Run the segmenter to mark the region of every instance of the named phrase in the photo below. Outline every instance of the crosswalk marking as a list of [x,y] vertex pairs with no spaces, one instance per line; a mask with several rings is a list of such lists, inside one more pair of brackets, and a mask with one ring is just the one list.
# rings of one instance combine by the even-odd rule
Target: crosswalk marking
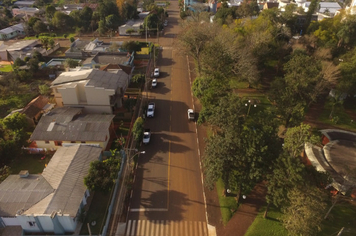
[[125,236],[183,236],[181,235],[188,236],[208,236],[207,231],[207,226],[205,222],[199,221],[178,221],[156,220],[129,220],[127,223],[126,232]]

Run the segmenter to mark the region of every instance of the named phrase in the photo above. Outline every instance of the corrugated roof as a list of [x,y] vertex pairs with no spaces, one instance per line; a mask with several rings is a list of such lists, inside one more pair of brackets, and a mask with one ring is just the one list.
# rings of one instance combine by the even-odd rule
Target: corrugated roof
[[115,74],[104,71],[102,71],[95,69],[84,69],[86,70],[71,71],[62,73],[52,82],[52,86],[54,86],[67,83],[83,81],[84,80],[88,80],[85,86],[92,86],[107,89],[111,89],[116,91],[119,87],[125,90],[128,83],[129,77],[125,72],[117,71],[119,72]]
[[15,216],[18,211],[21,210],[25,211],[26,210],[40,201],[53,192],[54,190],[51,186],[42,175],[30,175],[26,178],[22,178],[18,175],[11,175],[3,181],[0,185],[0,216]]
[[32,118],[34,117],[43,110],[45,106],[49,103],[49,99],[48,98],[41,95],[40,95],[34,99],[29,103],[26,106],[20,113],[24,114],[28,117]]
[[90,166],[90,162],[97,160],[101,153],[101,149],[102,148],[82,145],[76,145],[68,147],[60,147],[55,154],[42,174],[43,176],[56,191],[47,198],[46,198],[26,211],[25,214],[50,214],[54,211],[58,212],[59,210],[64,214],[68,214],[73,217],[75,217],[86,190],[83,180],[88,173]]
[[[112,121],[114,115],[89,114],[83,115],[81,114],[82,108],[61,107],[54,109],[50,112],[42,117],[36,127],[30,139],[32,141],[38,140],[49,141],[92,141],[101,142],[106,141],[108,137],[106,136]],[[48,128],[52,122],[55,122],[52,129],[48,129]]]

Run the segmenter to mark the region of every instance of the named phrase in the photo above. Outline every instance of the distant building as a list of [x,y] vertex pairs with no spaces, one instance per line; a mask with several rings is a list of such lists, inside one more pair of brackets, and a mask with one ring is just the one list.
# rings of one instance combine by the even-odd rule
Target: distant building
[[31,57],[32,53],[36,50],[44,51],[45,52],[46,50],[40,47],[35,48],[37,47],[35,46],[39,46],[38,40],[22,40],[9,45],[3,45],[0,49],[0,60],[6,61],[11,60],[15,60],[19,57],[23,59],[25,56]]
[[6,40],[14,38],[20,36],[25,36],[26,32],[25,34],[24,28],[22,23],[20,23],[15,25],[14,25],[1,30],[0,31],[0,40]]

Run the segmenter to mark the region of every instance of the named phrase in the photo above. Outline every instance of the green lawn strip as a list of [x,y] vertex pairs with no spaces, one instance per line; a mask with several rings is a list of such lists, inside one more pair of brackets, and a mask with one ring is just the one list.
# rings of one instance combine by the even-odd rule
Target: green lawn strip
[[227,197],[222,196],[222,195],[224,188],[223,180],[219,179],[216,184],[219,200],[222,217],[224,225],[226,225],[233,215],[233,214],[237,209],[237,203],[235,197],[237,193],[236,190],[234,193],[234,191],[229,194],[232,196],[225,196]]
[[335,106],[334,112],[333,115],[333,119],[329,118],[331,110],[331,106],[327,103],[326,103],[322,112],[318,118],[318,122],[319,121],[323,123],[328,124],[345,129],[349,130],[356,131],[356,121],[351,122],[352,118],[345,112],[343,106]]
[[9,165],[11,169],[11,173],[13,174],[17,174],[22,170],[28,170],[30,174],[41,174],[46,166],[49,162],[52,156],[53,155],[46,155],[46,158],[42,159],[45,155],[43,154],[30,154],[24,153],[17,157],[16,157],[14,161]]
[[137,54],[144,55],[148,55],[149,53],[149,48],[147,47],[143,47],[142,46],[141,51],[136,52]]
[[1,66],[0,67],[0,71],[3,72],[12,72],[13,70],[11,65],[3,65]]
[[[95,192],[88,211],[87,211],[84,223],[83,224],[80,234],[83,235],[89,235],[87,224],[88,222],[89,224],[91,229],[91,233],[94,235],[99,235],[102,228],[105,223],[107,211],[107,209],[110,203],[110,197],[111,193],[109,192],[110,193]],[[90,224],[94,221],[97,223],[94,226]]]
[[283,236],[288,235],[287,231],[285,229],[279,219],[282,215],[282,214],[279,210],[272,206],[269,209],[267,218],[263,218],[264,213],[266,208],[266,206],[265,206],[260,209],[259,213],[252,224],[247,231],[245,235],[246,236],[258,236],[262,235],[277,236]]
[[318,236],[324,236],[335,235],[340,231],[342,227],[345,227],[344,231],[341,236],[350,236],[355,235],[356,229],[356,205],[353,205],[346,202],[342,202],[341,204],[337,203],[332,210],[328,217],[328,219],[323,221],[322,226],[322,230],[323,231],[319,232]]

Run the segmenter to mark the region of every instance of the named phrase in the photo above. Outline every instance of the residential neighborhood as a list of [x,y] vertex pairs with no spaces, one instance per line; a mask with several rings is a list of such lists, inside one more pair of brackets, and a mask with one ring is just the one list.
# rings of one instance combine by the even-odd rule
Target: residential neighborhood
[[0,236],[30,235],[177,236],[210,236],[303,235],[307,236],[336,235],[350,236],[356,233],[356,105],[356,43],[353,39],[356,35],[355,1],[278,0],[272,1],[250,0],[190,0],[168,1],[138,0],[118,1],[109,0],[77,2],[45,0],[27,1],[0,1]]

